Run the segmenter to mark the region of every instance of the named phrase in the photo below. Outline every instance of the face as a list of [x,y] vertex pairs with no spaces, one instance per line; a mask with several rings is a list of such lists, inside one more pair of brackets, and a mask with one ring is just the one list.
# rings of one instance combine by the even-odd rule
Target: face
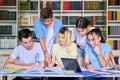
[[88,36],[88,41],[90,45],[94,48],[94,47],[99,45],[100,43],[101,38],[99,37],[95,34],[91,35],[90,33]]
[[66,44],[66,40],[64,35],[60,33],[58,35],[58,41],[61,46],[65,46]]
[[90,26],[88,26],[88,27],[84,29],[80,28],[77,28],[77,30],[80,34],[82,36],[86,36],[86,35],[90,30]]
[[30,37],[26,38],[22,38],[21,44],[28,50],[31,50],[33,47],[33,43],[31,35]]
[[43,23],[48,27],[52,22],[52,18],[47,18],[49,19],[43,19]]

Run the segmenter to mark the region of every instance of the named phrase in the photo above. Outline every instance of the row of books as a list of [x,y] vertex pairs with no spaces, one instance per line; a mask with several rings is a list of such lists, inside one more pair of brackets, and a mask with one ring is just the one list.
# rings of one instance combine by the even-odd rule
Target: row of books
[[120,26],[108,26],[108,35],[120,35]]
[[120,20],[120,11],[108,11],[108,20]]
[[14,11],[2,10],[0,10],[0,20],[16,20],[16,12]]
[[[92,25],[104,25],[106,21],[105,20],[105,16],[84,16],[94,24]],[[79,16],[62,16],[62,19],[63,25],[75,25],[76,24],[76,20],[77,20]],[[29,25],[27,24],[33,25],[33,22],[39,17],[37,16],[30,16],[26,17],[22,16],[21,15],[20,20],[21,25]],[[56,18],[61,19],[60,16],[55,16]]]
[[0,6],[16,6],[16,0],[0,0]]
[[63,10],[82,10],[82,2],[81,1],[77,2],[79,1],[64,1],[63,4]]
[[17,39],[12,37],[8,37],[10,38],[0,38],[0,49],[12,49],[16,47],[17,45]]
[[78,16],[62,16],[62,19],[63,25],[75,25],[76,23],[77,18],[78,20]]
[[112,49],[115,50],[120,50],[120,40],[107,40],[107,43],[110,44]]
[[106,3],[102,1],[85,1],[84,4],[84,9],[87,10],[104,10],[106,5]]
[[84,16],[90,21],[92,21],[90,22],[94,25],[104,25],[106,23],[105,18],[107,17],[103,16]]
[[38,2],[37,1],[33,1],[28,0],[24,1],[21,1],[20,4],[20,10],[38,10]]
[[114,6],[117,5],[115,6],[120,5],[120,0],[108,0],[108,5],[110,6]]
[[20,19],[20,24],[23,25],[29,25],[27,24],[32,25],[33,25],[34,21],[39,17],[37,16],[32,16],[24,17],[26,16],[21,16]]
[[[46,5],[47,8],[51,8],[53,10],[60,10],[61,8],[61,6],[60,1],[48,1],[47,0]],[[42,3],[41,5],[43,5]]]
[[[106,23],[105,18],[105,16],[85,16],[87,19],[91,21],[93,25],[104,25]],[[75,25],[76,24],[76,20],[77,20],[79,16],[62,16],[62,21],[64,25]]]
[[16,35],[17,34],[16,27],[15,25],[0,25],[0,35]]

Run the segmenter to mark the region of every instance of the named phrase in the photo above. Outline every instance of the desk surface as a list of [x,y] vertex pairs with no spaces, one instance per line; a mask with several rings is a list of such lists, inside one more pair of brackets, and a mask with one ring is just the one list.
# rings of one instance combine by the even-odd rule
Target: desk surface
[[[30,71],[29,73],[24,73],[22,71],[14,72],[14,73],[0,73],[0,76],[31,76],[31,77],[38,77],[39,76],[39,77],[89,77],[80,73],[73,73],[73,72],[70,72],[70,73],[67,72],[67,73],[66,72],[63,72],[63,73],[45,72],[45,73],[31,73]],[[96,75],[94,74],[94,76],[91,76],[91,74],[89,76],[91,76],[91,77],[120,77],[120,71],[117,71],[117,72],[113,70],[113,71],[103,72],[103,73],[101,72],[102,73],[101,75]],[[105,74],[109,72],[109,74]],[[111,72],[113,72],[111,73]],[[85,70],[84,70],[85,71]],[[96,72],[97,73],[97,72]],[[103,73],[104,73],[104,74]]]
[[[12,73],[8,74],[0,74],[0,76],[28,76],[39,77],[37,76],[42,77],[87,77],[80,74],[74,73],[64,73],[60,74],[56,73],[58,74],[54,73],[36,73],[38,74],[34,73],[36,74],[32,73]],[[94,76],[92,77],[120,77],[120,73],[116,74],[111,74],[107,75],[109,74],[104,75]]]

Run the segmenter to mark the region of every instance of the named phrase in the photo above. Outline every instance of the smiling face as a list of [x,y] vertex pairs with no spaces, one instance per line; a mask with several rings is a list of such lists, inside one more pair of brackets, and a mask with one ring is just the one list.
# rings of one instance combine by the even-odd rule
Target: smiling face
[[66,41],[67,41],[64,34],[58,33],[58,38],[57,36],[58,40],[57,38],[59,44],[62,46],[65,46],[66,45]]
[[89,34],[88,37],[88,41],[90,45],[94,48],[94,47],[99,45],[100,43],[101,37],[97,36],[94,32],[93,34]]
[[26,38],[22,38],[21,43],[27,50],[31,50],[33,47],[33,43],[31,35],[30,37]]

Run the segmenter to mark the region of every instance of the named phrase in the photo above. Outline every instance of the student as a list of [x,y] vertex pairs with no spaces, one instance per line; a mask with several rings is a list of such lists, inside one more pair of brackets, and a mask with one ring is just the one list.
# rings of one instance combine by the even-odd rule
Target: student
[[72,34],[71,37],[72,41],[76,42],[78,48],[79,62],[82,67],[83,64],[83,59],[85,51],[85,46],[87,41],[86,38],[87,33],[92,29],[92,24],[91,23],[87,18],[83,17],[79,17],[76,22],[76,27],[72,30]]
[[[48,65],[51,66],[56,66],[63,67],[63,65],[61,59],[62,58],[72,58],[77,59],[77,47],[75,43],[71,41],[70,36],[71,36],[70,33],[69,29],[66,27],[62,27],[57,34],[56,38],[56,42],[53,46],[52,53],[52,62]],[[59,78],[60,77],[56,78],[48,78],[48,80],[74,80],[74,78],[65,78],[67,77],[61,78],[63,77]]]
[[[71,37],[72,41],[76,42],[78,49],[78,53],[79,57],[77,58],[79,58],[79,62],[81,66],[83,66],[83,62],[85,51],[85,47],[87,46],[85,46],[87,42],[87,41],[86,37],[88,32],[93,29],[96,28],[92,26],[92,24],[87,18],[83,17],[79,17],[76,22],[76,29],[75,27],[72,31],[72,36]],[[111,52],[111,60],[113,65],[116,66],[117,66],[114,60],[113,54]]]
[[[34,68],[32,67],[39,66],[43,67],[45,66],[44,59],[44,55],[41,48],[40,44],[32,41],[32,34],[30,30],[28,29],[23,29],[19,31],[18,34],[18,38],[20,43],[19,46],[18,46],[14,49],[12,53],[5,63],[4,66],[6,68],[14,68],[27,69]],[[17,77],[13,80],[40,80],[39,78],[35,78],[25,79],[22,77]],[[37,60],[36,62],[36,53],[40,54],[38,55],[37,56],[38,62]]]
[[39,39],[41,47],[42,47],[45,57],[47,63],[48,61],[48,64],[51,60],[50,55],[51,57],[51,53],[52,47],[55,42],[55,38],[57,33],[62,26],[62,21],[59,20],[55,18],[53,18],[53,13],[51,9],[49,8],[43,8],[40,13],[40,17],[42,18],[38,18],[34,23],[34,32],[37,38]]
[[55,65],[59,66],[63,66],[61,59],[62,58],[73,58],[77,59],[77,47],[75,43],[71,41],[70,37],[70,35],[71,37],[70,32],[67,27],[62,27],[57,34],[56,38],[56,42],[53,46],[52,53],[52,61],[51,66]]
[[[109,64],[110,58],[111,60],[111,55],[112,51],[110,45],[109,45],[106,43],[101,31],[99,28],[94,28],[96,29],[92,29],[87,35],[87,41],[88,41],[87,45],[85,49],[85,57],[84,61],[85,63],[85,67],[90,70],[97,70],[107,67]],[[111,80],[111,78],[87,78],[87,80]]]

